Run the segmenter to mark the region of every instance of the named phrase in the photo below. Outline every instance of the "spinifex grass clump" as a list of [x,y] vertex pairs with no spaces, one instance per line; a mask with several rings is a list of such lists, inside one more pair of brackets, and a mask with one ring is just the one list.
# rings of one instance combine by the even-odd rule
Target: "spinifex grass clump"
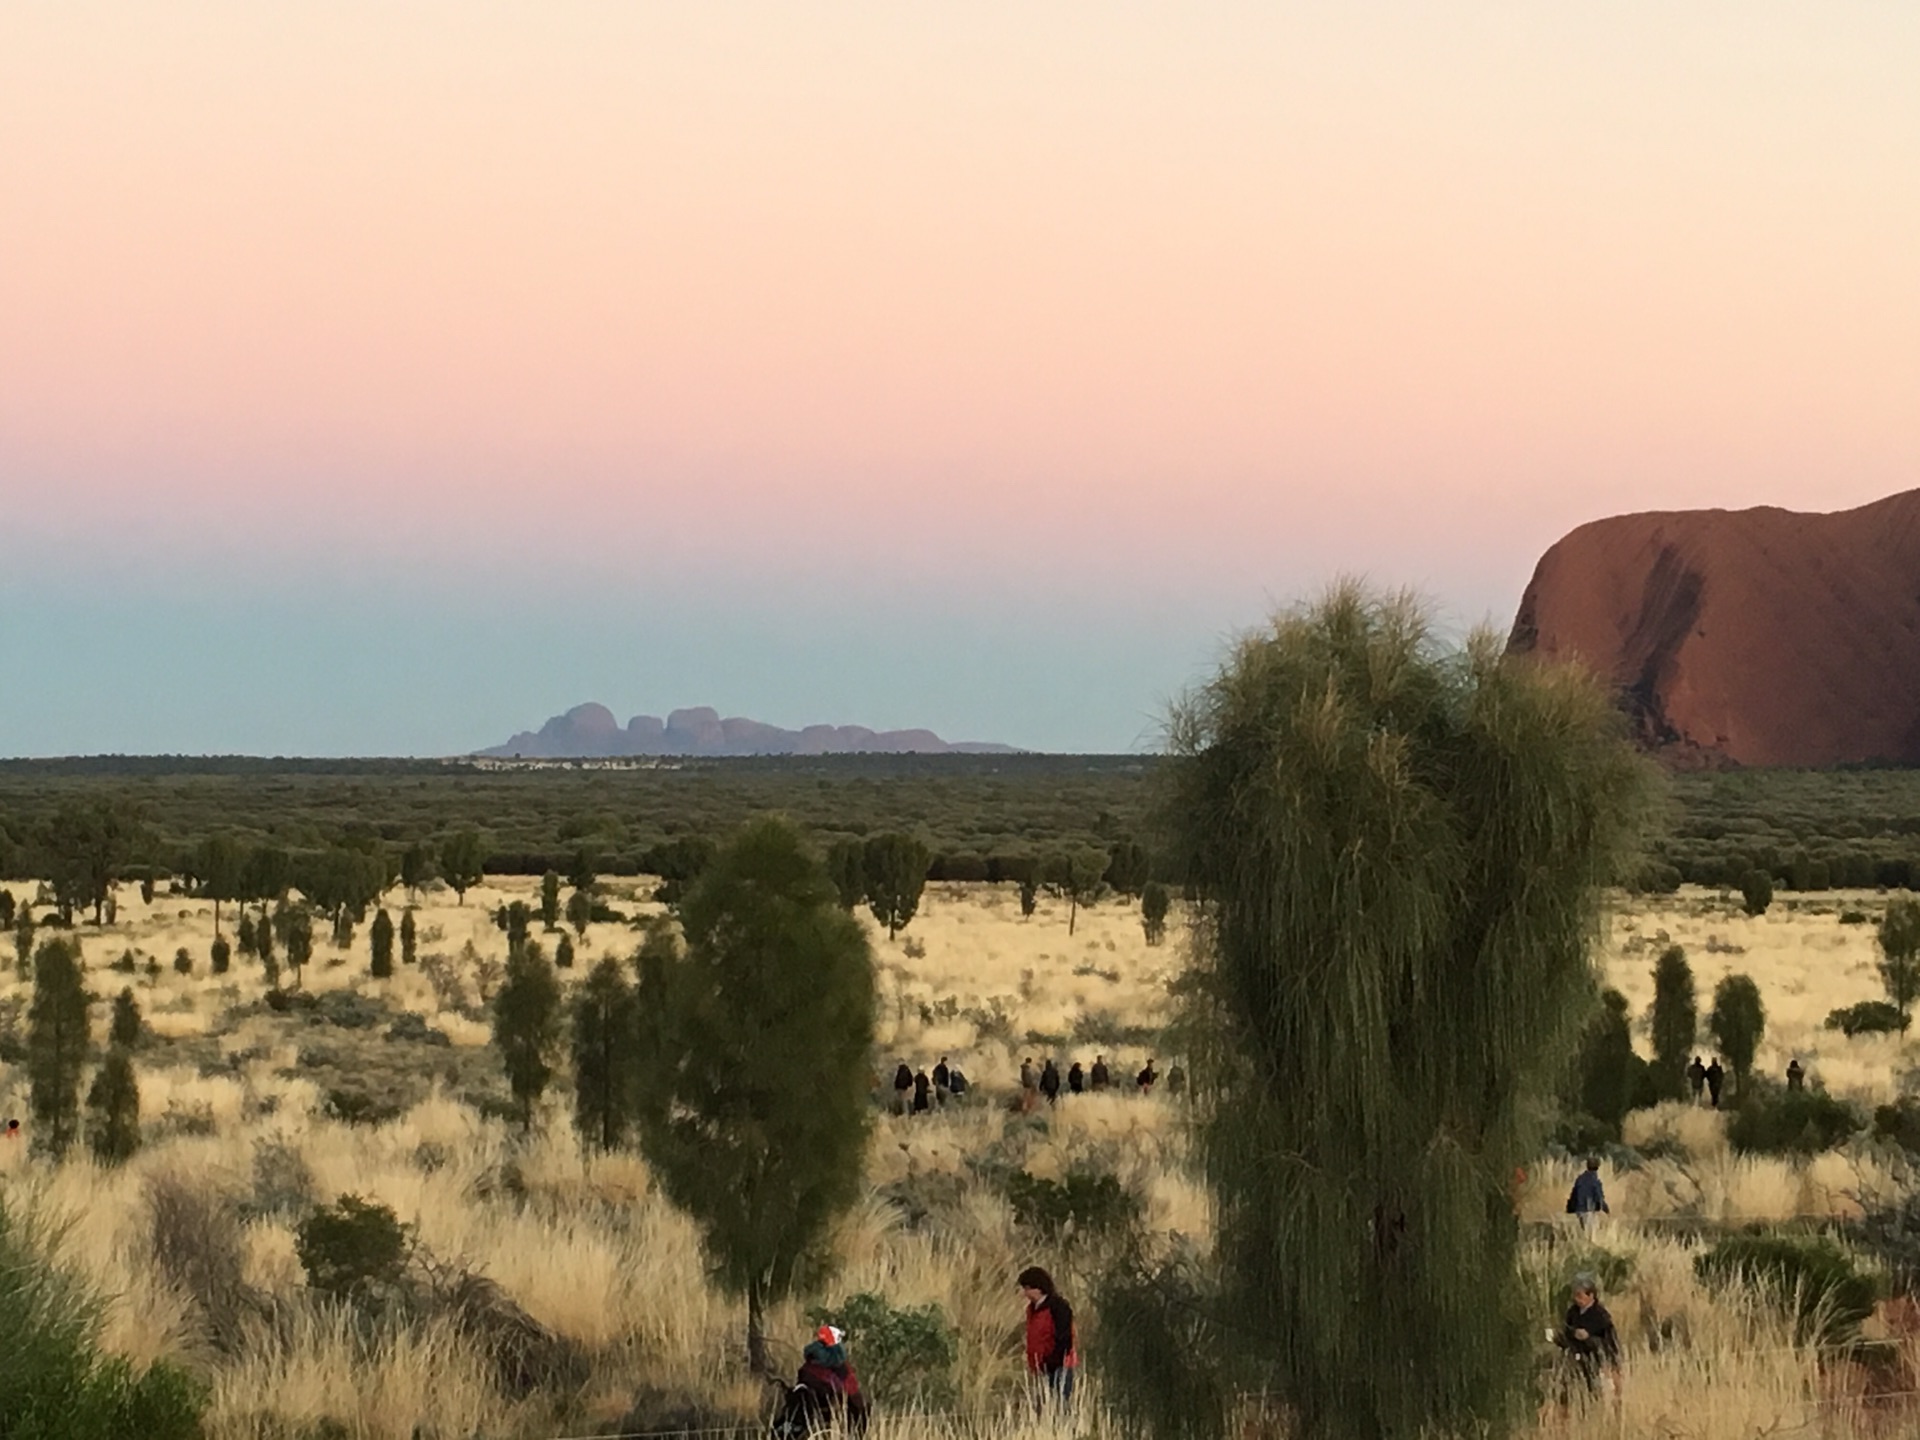
[[[1167,1334],[1190,1330],[1199,1304],[1213,1333],[1198,1353],[1219,1356],[1228,1372],[1220,1385],[1166,1384],[1151,1350],[1127,1373],[1157,1429],[1220,1432],[1234,1391],[1265,1390],[1294,1414],[1300,1434],[1333,1440],[1502,1431],[1528,1378],[1510,1179],[1534,1154],[1528,1103],[1552,1091],[1596,992],[1589,958],[1601,888],[1631,867],[1650,782],[1599,689],[1580,673],[1507,658],[1485,634],[1458,652],[1438,643],[1418,606],[1346,589],[1244,641],[1220,675],[1176,715],[1170,813],[1201,902],[1193,992],[1219,1048],[1203,1059],[1196,1139],[1219,1209],[1213,1272],[1196,1286],[1190,1267],[1167,1278],[1186,1313],[1163,1317]],[[1164,1363],[1190,1368],[1197,1352],[1182,1342]],[[1170,1394],[1186,1414],[1154,1413]]]

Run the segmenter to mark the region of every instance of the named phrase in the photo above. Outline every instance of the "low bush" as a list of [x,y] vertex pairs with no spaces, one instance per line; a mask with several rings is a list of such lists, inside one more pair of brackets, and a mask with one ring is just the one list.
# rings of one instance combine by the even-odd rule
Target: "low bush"
[[1728,1140],[1736,1151],[1749,1154],[1810,1155],[1834,1148],[1864,1127],[1864,1119],[1854,1107],[1818,1089],[1789,1091],[1751,1076],[1747,1095],[1743,1096],[1727,1128]]
[[200,1391],[189,1376],[163,1362],[139,1373],[123,1358],[102,1356],[97,1345],[102,1317],[102,1302],[73,1275],[49,1261],[44,1244],[0,1208],[0,1328],[7,1340],[0,1348],[0,1434],[11,1440],[120,1440],[133,1435],[145,1440],[194,1440],[199,1434]]
[[878,1400],[898,1407],[947,1408],[956,1401],[954,1369],[958,1359],[958,1336],[941,1306],[895,1307],[879,1295],[863,1292],[845,1298],[838,1306],[810,1311],[809,1324],[831,1323],[845,1331],[857,1357],[864,1387]]
[[1831,1011],[1824,1022],[1827,1029],[1840,1031],[1848,1038],[1863,1034],[1903,1033],[1909,1028],[1910,1018],[1893,1005],[1885,1001],[1874,1000],[1860,1002]]
[[1856,1338],[1860,1324],[1872,1314],[1882,1288],[1879,1277],[1861,1268],[1852,1254],[1828,1236],[1758,1233],[1726,1237],[1695,1259],[1695,1272],[1703,1283],[1720,1288],[1737,1283],[1757,1289],[1794,1319],[1797,1337],[1802,1343],[1845,1344]]
[[392,1292],[402,1281],[412,1246],[412,1236],[388,1206],[346,1194],[333,1205],[318,1208],[299,1225],[295,1247],[311,1287],[342,1300],[380,1300]]
[[1920,1097],[1907,1095],[1892,1103],[1879,1106],[1874,1109],[1871,1132],[1874,1139],[1891,1143],[1906,1151],[1920,1153]]
[[1116,1233],[1132,1226],[1143,1210],[1141,1202],[1113,1173],[1079,1165],[1069,1170],[1063,1182],[1037,1177],[1021,1169],[1008,1176],[1003,1186],[1017,1224],[1048,1240],[1082,1239]]

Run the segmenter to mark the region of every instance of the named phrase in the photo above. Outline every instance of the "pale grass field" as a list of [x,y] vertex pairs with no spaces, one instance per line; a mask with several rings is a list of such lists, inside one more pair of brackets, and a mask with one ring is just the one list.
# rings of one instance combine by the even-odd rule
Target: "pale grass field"
[[[61,1226],[60,1252],[108,1295],[107,1345],[137,1362],[175,1355],[210,1378],[212,1440],[293,1436],[326,1420],[365,1440],[583,1435],[620,1417],[640,1385],[691,1388],[718,1408],[750,1413],[759,1397],[740,1360],[741,1307],[707,1285],[693,1228],[661,1199],[637,1156],[582,1157],[560,1093],[529,1140],[436,1086],[395,1121],[356,1128],[327,1117],[320,1087],[301,1073],[299,1023],[286,1015],[231,1013],[265,992],[258,964],[238,956],[228,977],[206,974],[212,907],[163,893],[149,909],[127,888],[111,931],[80,927],[92,987],[103,1001],[131,982],[159,1043],[142,1053],[140,1081],[150,1144],[118,1171],[75,1160],[55,1170],[0,1145],[0,1181],[10,1206]],[[867,1196],[839,1228],[840,1274],[822,1300],[875,1290],[897,1305],[940,1304],[961,1336],[956,1414],[882,1417],[881,1432],[903,1439],[1045,1431],[1017,1402],[1019,1306],[1011,1276],[1033,1259],[1054,1264],[1076,1296],[1088,1280],[1072,1258],[1034,1254],[1013,1226],[1004,1202],[968,1165],[987,1152],[1049,1177],[1085,1160],[1115,1170],[1146,1199],[1150,1228],[1207,1241],[1209,1200],[1186,1172],[1177,1103],[1133,1096],[1128,1080],[1149,1053],[1104,1038],[1164,1023],[1181,945],[1145,946],[1136,908],[1108,903],[1082,912],[1073,937],[1057,901],[1023,921],[1010,889],[931,886],[920,915],[897,941],[873,934],[881,1001],[875,1078],[951,1056],[977,1085],[978,1101],[923,1118],[878,1118],[866,1162]],[[1719,1437],[1890,1434],[1840,1396],[1769,1311],[1705,1293],[1692,1276],[1693,1246],[1660,1223],[1673,1215],[1756,1220],[1855,1213],[1896,1186],[1873,1160],[1833,1153],[1803,1166],[1731,1155],[1716,1114],[1677,1106],[1633,1117],[1630,1142],[1667,1134],[1686,1155],[1607,1177],[1617,1219],[1602,1243],[1633,1260],[1627,1288],[1608,1299],[1634,1349],[1618,1409],[1541,1421],[1541,1434]],[[258,1213],[243,1228],[246,1278],[295,1318],[275,1335],[261,1330],[225,1354],[212,1348],[191,1302],[169,1288],[153,1265],[145,1188],[155,1176],[177,1176],[239,1204],[254,1191],[256,1155],[274,1145],[299,1156],[319,1203],[352,1192],[391,1205],[431,1255],[486,1274],[539,1322],[586,1348],[594,1374],[585,1400],[563,1423],[543,1403],[502,1400],[461,1335],[433,1326],[366,1346],[346,1322],[307,1299],[290,1219]],[[1796,1053],[1829,1088],[1870,1101],[1891,1095],[1906,1064],[1901,1044],[1822,1031],[1828,1009],[1876,994],[1871,927],[1837,924],[1838,897],[1752,921],[1718,896],[1692,891],[1670,899],[1618,902],[1603,950],[1608,980],[1643,1008],[1660,931],[1689,948],[1707,1010],[1712,983],[1732,968],[1754,975],[1771,1016],[1761,1065],[1776,1072]],[[370,980],[364,927],[344,965],[322,940],[304,981],[310,991],[352,987],[422,1015],[468,1055],[489,1041],[485,1021],[443,1005],[419,968]],[[535,898],[532,881],[420,898],[421,954],[505,956],[490,911],[507,898]],[[1013,1117],[1003,1105],[1024,1056],[1091,1059],[1104,1051],[1122,1086],[1038,1117]],[[1558,1221],[1570,1171],[1542,1161],[1521,1196],[1524,1217]],[[605,924],[590,928],[570,984],[604,954],[628,955],[635,932]],[[1567,1238],[1528,1250],[1543,1307],[1570,1254]],[[944,1194],[937,1221],[914,1227],[892,1197],[906,1191]],[[804,1337],[803,1303],[776,1310],[770,1329],[790,1354]],[[157,980],[105,969],[127,947],[166,966]],[[1105,1432],[1096,1371],[1074,1433]],[[623,912],[650,913],[645,889],[612,881],[610,899]],[[24,1075],[0,1078],[0,1107],[25,1113]],[[228,1065],[168,1063],[181,1046],[232,1059]],[[0,969],[0,1005],[26,994],[10,964]],[[1655,1354],[1643,1344],[1658,1325],[1686,1341]],[[196,957],[193,976],[176,976],[170,959],[182,944]],[[1844,901],[1874,911],[1885,900],[1867,894]],[[1084,1314],[1089,1332],[1124,1319]],[[497,1182],[511,1168],[518,1194]]]

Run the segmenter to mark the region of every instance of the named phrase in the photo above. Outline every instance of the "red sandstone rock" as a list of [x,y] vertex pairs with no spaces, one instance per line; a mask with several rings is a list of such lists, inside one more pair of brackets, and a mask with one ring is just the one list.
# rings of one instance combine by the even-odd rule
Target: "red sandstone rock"
[[1810,766],[1869,761],[1920,763],[1920,491],[1911,491],[1850,511],[1817,515],[1770,508],[1634,514],[1594,522],[1573,531],[1544,554],[1525,593],[1510,640],[1511,651],[1585,661],[1616,687],[1641,741],[1675,763]]

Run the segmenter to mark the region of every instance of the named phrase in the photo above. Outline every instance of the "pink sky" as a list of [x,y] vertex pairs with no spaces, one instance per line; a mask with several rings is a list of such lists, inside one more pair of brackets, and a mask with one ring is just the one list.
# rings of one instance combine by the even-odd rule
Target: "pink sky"
[[1575,522],[1619,509],[1764,502],[1832,509],[1920,483],[1920,7],[1897,4],[968,4],[93,4],[64,0],[0,11],[0,484],[10,533],[239,546],[259,560],[289,525],[397,545],[498,535],[502,507],[540,498],[530,541],[616,571],[636,554],[677,574],[745,583],[801,561],[958,583],[1096,586],[1151,568],[1157,583],[1289,595],[1336,567],[1428,584],[1472,610],[1508,606],[1538,550]]

